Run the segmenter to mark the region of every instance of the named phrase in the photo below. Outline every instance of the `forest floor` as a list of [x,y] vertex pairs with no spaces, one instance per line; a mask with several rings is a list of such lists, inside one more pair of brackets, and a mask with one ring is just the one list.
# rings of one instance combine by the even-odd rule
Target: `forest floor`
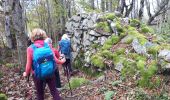
[[[60,94],[63,100],[104,100],[105,96],[104,94],[108,91],[114,91],[114,95],[113,93],[112,100],[134,100],[133,98],[137,95],[141,95],[141,93],[145,94],[146,93],[148,95],[152,95],[161,94],[162,91],[170,91],[170,86],[169,82],[166,82],[166,85],[164,84],[158,88],[152,89],[152,90],[145,88],[143,92],[141,92],[140,88],[137,88],[133,80],[129,80],[125,82],[121,82],[118,80],[121,80],[120,73],[116,71],[109,71],[105,72],[108,74],[97,77],[90,77],[83,73],[84,72],[79,71],[73,76],[71,77],[83,77],[91,81],[91,83],[83,85],[77,88],[72,90],[72,96],[69,89],[64,89],[60,91]],[[28,83],[27,78],[23,78],[21,74],[19,73],[18,68],[13,68],[7,67],[4,65],[0,65],[1,76],[0,83],[1,83],[0,88],[0,92],[7,94],[8,98],[8,100],[36,100],[35,92],[36,92],[34,88],[35,88],[31,77]],[[45,94],[45,100],[52,100],[52,98],[50,95],[49,90],[46,85]],[[61,76],[62,86],[63,86],[68,83],[66,78],[63,74],[59,75]],[[162,81],[165,81],[166,77],[161,75],[160,78],[161,76]],[[170,78],[166,79],[169,80],[169,79]]]

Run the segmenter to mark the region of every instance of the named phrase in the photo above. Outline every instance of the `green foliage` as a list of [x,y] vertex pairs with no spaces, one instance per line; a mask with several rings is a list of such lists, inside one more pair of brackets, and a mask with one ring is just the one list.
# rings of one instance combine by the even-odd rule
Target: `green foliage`
[[153,32],[153,30],[147,26],[141,28],[141,32],[145,33],[149,33]]
[[121,25],[121,24],[117,22],[116,24],[116,28],[118,32],[124,32],[123,25]]
[[100,68],[104,68],[105,65],[103,61],[103,57],[102,57],[98,54],[94,54],[96,55],[91,56],[91,63],[95,66]]
[[115,53],[118,55],[124,55],[125,53],[125,48],[117,48],[119,49],[115,50]]
[[106,22],[101,22],[97,23],[96,28],[98,29],[102,29],[104,31],[109,33],[110,31],[111,33],[111,30],[109,26],[108,22],[104,21]]
[[112,44],[117,44],[120,40],[119,36],[113,35],[111,37]]
[[136,70],[136,65],[135,61],[128,59],[127,59],[123,61],[123,66],[124,66],[122,70],[121,69],[121,73],[123,77],[128,76],[133,76],[136,72],[137,68]]
[[137,31],[135,30],[133,31],[129,31],[128,33],[133,36],[133,37],[138,39],[140,44],[143,45],[147,42],[146,36],[145,36]]
[[114,91],[107,91],[105,94],[105,100],[113,100],[111,99],[115,93]]
[[139,25],[140,25],[140,21],[136,19],[131,19],[130,22],[130,26],[135,27]]
[[4,94],[0,93],[0,100],[7,100],[7,96]]
[[134,36],[132,35],[126,35],[128,36],[124,37],[122,42],[128,44],[132,43],[132,42],[134,38]]
[[148,48],[148,53],[155,55],[158,54],[158,53],[161,48],[161,46],[157,45],[153,45],[155,46],[150,46],[152,47]]
[[111,48],[112,46],[113,45],[105,44],[104,44],[102,48],[103,50],[107,50]]
[[92,44],[91,46],[93,49],[101,47],[100,46],[100,45],[96,43]]
[[[70,80],[70,84],[72,89],[79,87],[84,84],[88,83],[89,81],[87,79],[83,78],[79,78],[75,77],[76,78],[71,78]],[[68,83],[66,86],[68,87]]]
[[137,66],[138,70],[141,70],[139,71],[144,72],[145,68],[146,62],[142,60],[140,60],[137,62]]
[[102,56],[108,59],[112,59],[112,54],[111,56],[112,52],[108,50],[103,50],[105,51],[101,51]]
[[116,17],[114,13],[109,13],[105,15],[104,18],[108,19],[113,21]]

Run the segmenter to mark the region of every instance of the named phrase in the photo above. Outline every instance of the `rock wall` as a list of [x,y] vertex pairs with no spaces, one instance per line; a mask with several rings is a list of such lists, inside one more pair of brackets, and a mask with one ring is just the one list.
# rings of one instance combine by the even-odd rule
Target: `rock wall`
[[105,20],[109,23],[109,27],[111,30],[111,32],[107,32],[99,30],[96,29],[97,24],[95,23],[100,22],[101,18],[106,15],[106,13],[98,14],[95,13],[87,14],[84,13],[82,14],[75,15],[70,18],[66,24],[66,28],[68,32],[71,36],[71,40],[74,47],[75,49],[76,47],[76,52],[73,52],[73,59],[75,59],[82,49],[83,53],[84,51],[84,56],[85,66],[87,66],[87,68],[90,64],[90,56],[91,54],[96,52],[97,50],[97,48],[92,48],[92,45],[95,44],[99,45],[103,45],[105,41],[106,41],[108,37],[112,35],[112,33],[117,33],[117,29],[116,31],[115,26],[116,20],[115,22],[110,20]]

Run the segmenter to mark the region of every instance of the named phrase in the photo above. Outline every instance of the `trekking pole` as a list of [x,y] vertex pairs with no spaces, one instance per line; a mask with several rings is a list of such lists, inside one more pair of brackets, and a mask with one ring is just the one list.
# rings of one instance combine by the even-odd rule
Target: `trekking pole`
[[69,67],[65,66],[66,68],[67,80],[68,81],[71,94],[72,97],[72,91],[70,81],[68,74],[68,68]]
[[27,82],[29,82],[29,80],[30,74],[28,74],[27,78]]

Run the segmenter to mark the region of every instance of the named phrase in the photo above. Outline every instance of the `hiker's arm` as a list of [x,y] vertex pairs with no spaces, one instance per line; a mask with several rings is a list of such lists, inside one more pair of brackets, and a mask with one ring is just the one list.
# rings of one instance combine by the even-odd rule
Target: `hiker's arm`
[[72,44],[71,46],[71,51],[76,52],[76,50],[73,46]]
[[23,76],[27,76],[31,71],[32,65],[32,52],[33,52],[31,48],[28,47],[27,50],[27,60],[26,64],[25,75]]

